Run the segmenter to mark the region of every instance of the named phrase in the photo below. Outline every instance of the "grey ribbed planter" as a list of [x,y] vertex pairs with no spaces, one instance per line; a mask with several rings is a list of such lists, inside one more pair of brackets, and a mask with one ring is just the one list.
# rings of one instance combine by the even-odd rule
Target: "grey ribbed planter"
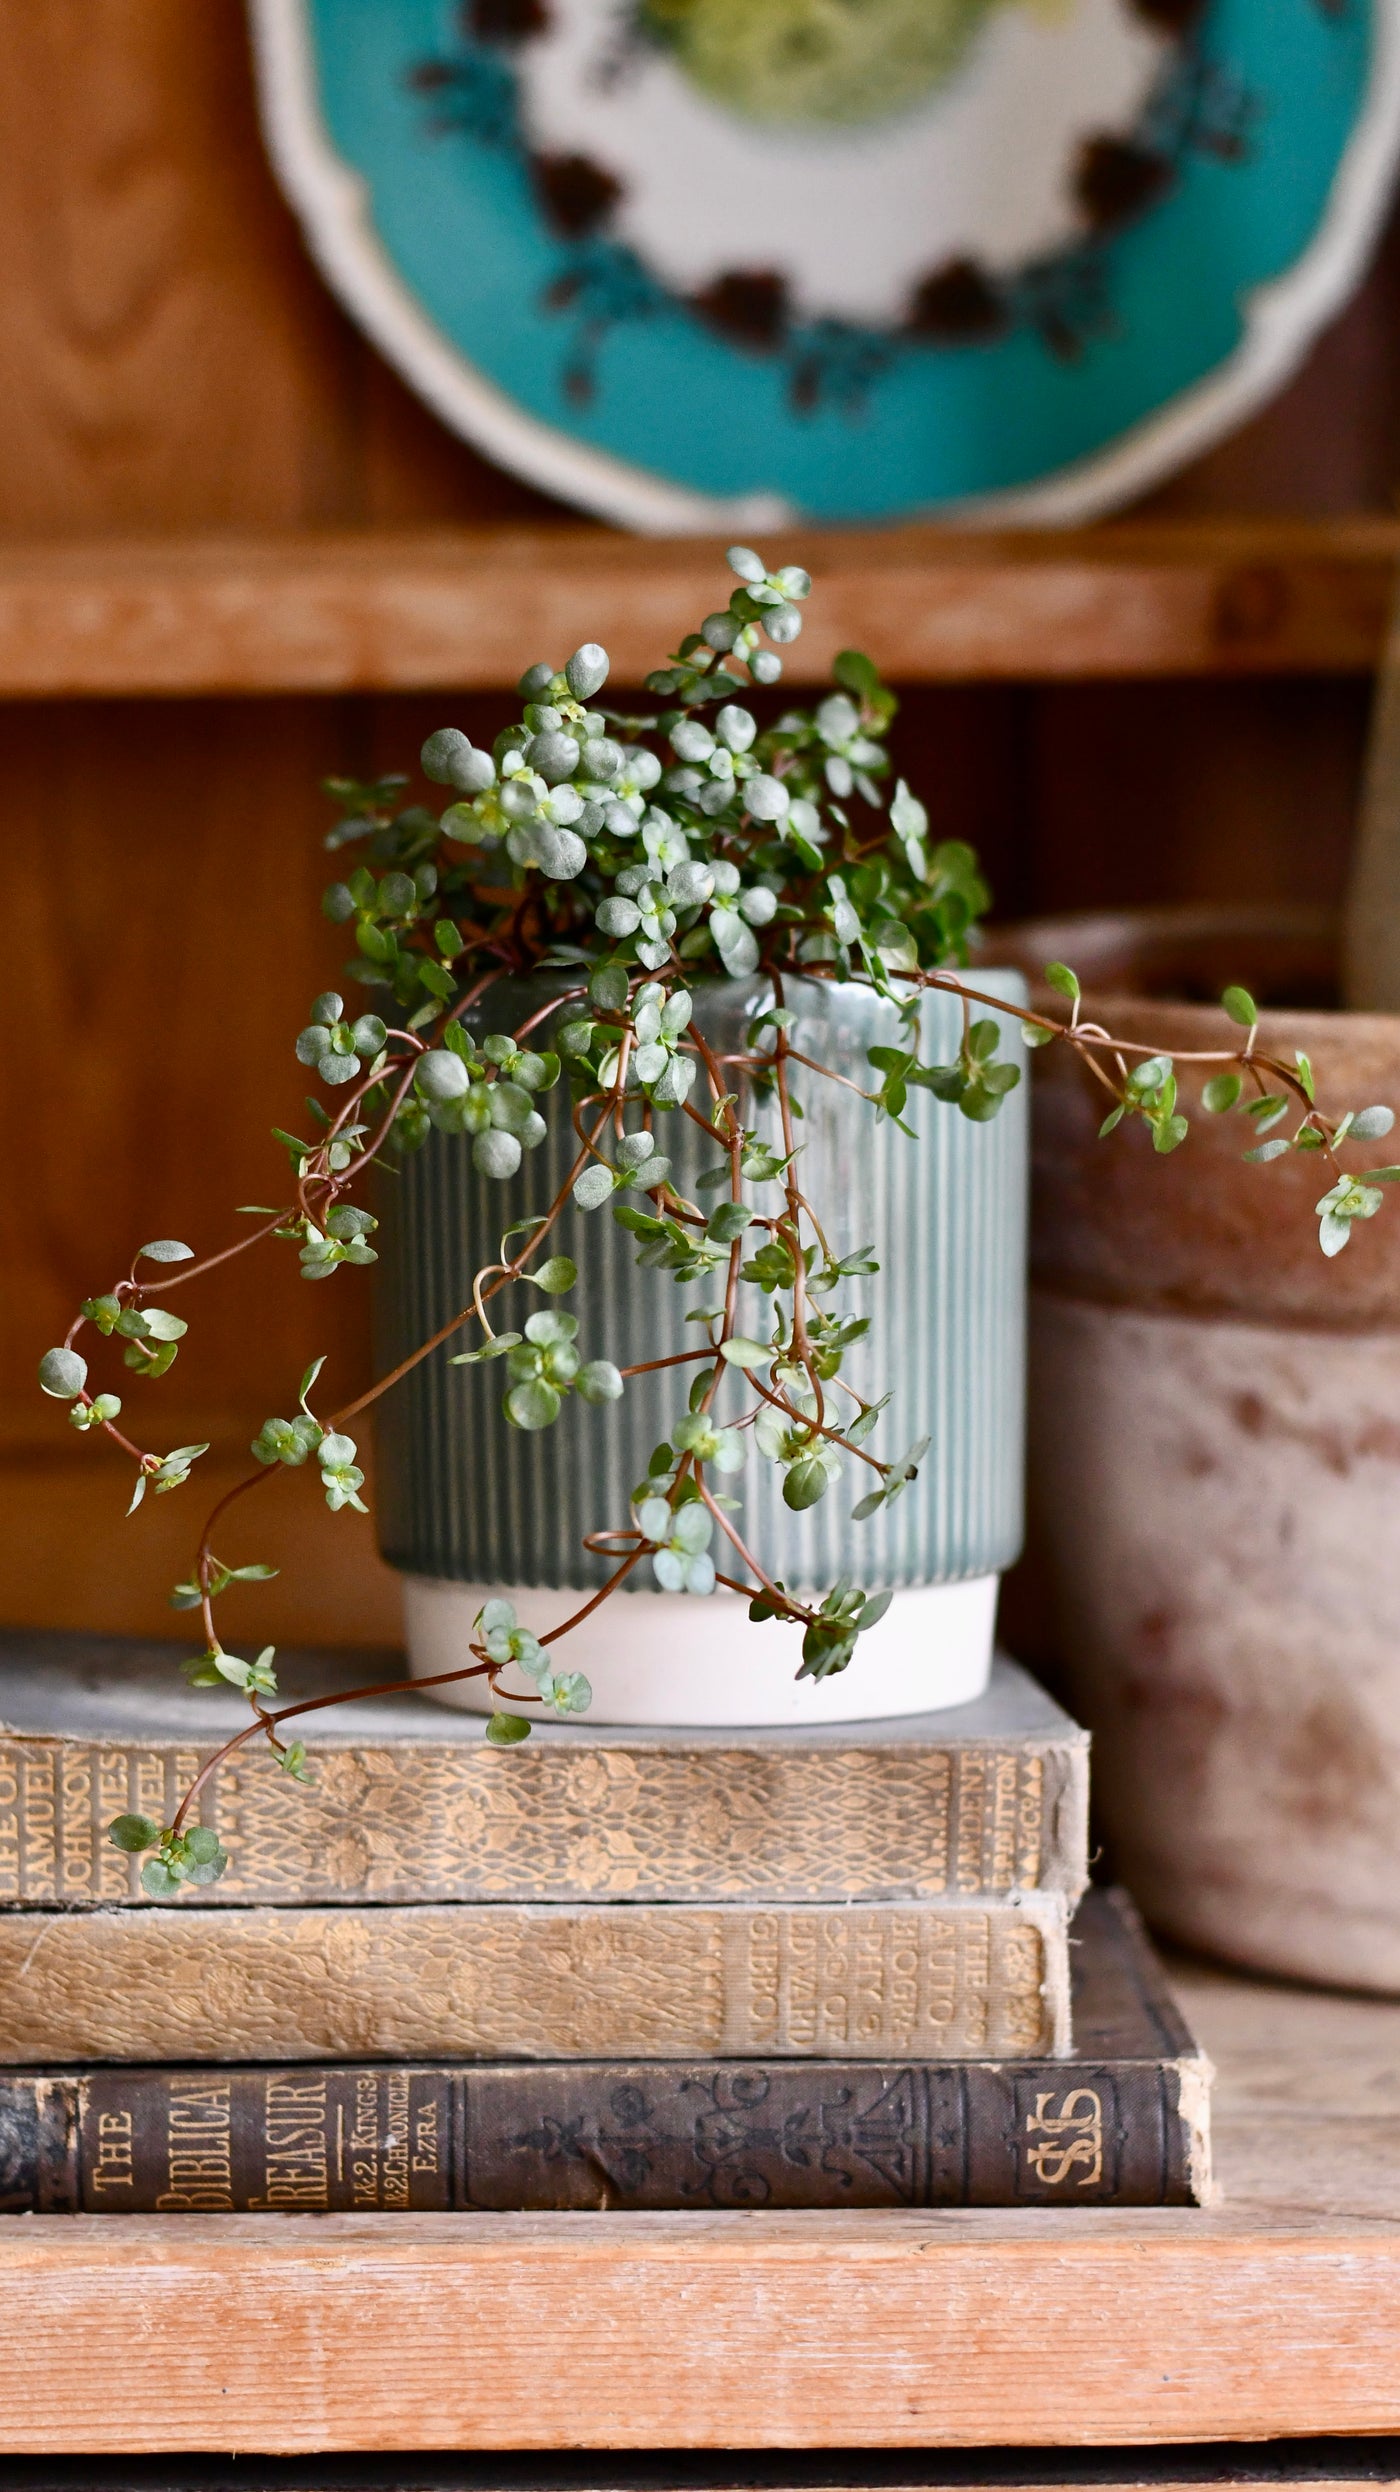
[[[744,1502],[738,1528],[789,1587],[824,1590],[840,1576],[903,1593],[842,1676],[792,1691],[798,1633],[775,1623],[752,1629],[737,1598],[658,1594],[646,1564],[568,1645],[568,1663],[593,1678],[596,1719],[702,1721],[844,1718],[917,1711],[976,1694],[989,1656],[996,1579],[1021,1543],[1027,1132],[1025,1083],[990,1125],[975,1125],[925,1092],[912,1094],[917,1144],[838,1087],[798,1070],[804,1183],[838,1255],[874,1242],[882,1274],[850,1285],[846,1305],[873,1318],[870,1336],[848,1355],[847,1373],[868,1394],[895,1387],[873,1445],[890,1458],[925,1434],[933,1440],[918,1477],[896,1502],[862,1524],[849,1516],[866,1483],[853,1460],[819,1506],[796,1516],[782,1504],[780,1475],[756,1453],[731,1488]],[[408,1577],[410,1647],[423,1671],[464,1662],[471,1613],[490,1592],[525,1593],[520,1615],[544,1632],[610,1571],[579,1547],[585,1532],[628,1526],[630,1494],[686,1399],[684,1371],[632,1379],[621,1403],[595,1409],[571,1401],[552,1430],[524,1435],[504,1420],[502,1367],[453,1368],[444,1352],[424,1364],[381,1405],[377,1498],[383,1554]],[[377,1348],[386,1368],[470,1301],[472,1276],[512,1220],[548,1206],[576,1149],[558,1092],[544,1100],[551,1133],[506,1186],[477,1176],[466,1139],[436,1135],[385,1191]],[[605,1210],[583,1215],[570,1204],[555,1236],[581,1272],[567,1305],[579,1316],[581,1351],[627,1365],[695,1344],[682,1319],[706,1295],[634,1265],[634,1241]],[[869,1081],[866,1048],[899,1038],[898,1014],[865,987],[793,982],[786,1001],[800,1016],[793,1043],[854,1080]],[[772,991],[758,980],[696,982],[697,1020],[717,1052],[733,1052]],[[718,1154],[690,1119],[668,1114],[661,1126],[682,1192]],[[476,1028],[515,1028],[552,990],[542,981],[509,981],[492,990]],[[961,1013],[956,997],[931,993],[923,1002],[923,1059],[945,1061],[957,1051]],[[518,1325],[544,1300],[522,1283],[497,1303],[496,1326]],[[1025,988],[1015,971],[979,972],[978,985],[1019,1001]],[[768,1302],[754,1291],[745,1323],[760,1330]],[[1002,1051],[1020,1059],[1016,1025],[1006,1022]]]

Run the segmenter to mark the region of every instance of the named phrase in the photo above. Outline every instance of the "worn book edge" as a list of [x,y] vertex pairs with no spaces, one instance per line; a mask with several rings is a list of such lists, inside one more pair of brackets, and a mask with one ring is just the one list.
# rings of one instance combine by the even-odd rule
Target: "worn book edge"
[[1074,1957],[1082,2038],[1068,2059],[889,2064],[818,2059],[777,2061],[367,2064],[99,2069],[0,2075],[0,2207],[9,2212],[128,2212],[555,2207],[726,2205],[1179,2205],[1209,2201],[1209,2063],[1183,2022],[1135,1916],[1121,1895],[1094,1890],[1078,1916]]
[[1064,2056],[1070,2047],[1068,1912],[1064,1896],[1039,1891],[1006,1897],[854,1906],[436,1904],[181,1912],[0,1913],[0,2020],[12,2064],[35,2065],[51,2059],[497,2059],[845,2057],[879,2060]]
[[[235,1754],[205,1787],[199,1813],[233,1855],[221,1885],[186,1899],[198,1911],[229,1905],[526,1901],[865,1902],[984,1896],[1037,1886],[1077,1900],[1087,1878],[1088,1738],[1013,1664],[1001,1660],[984,1700],[909,1721],[728,1733],[611,1731],[543,1725],[525,1748],[501,1756],[461,1733],[462,1718],[414,1699],[389,1700],[317,1738],[311,1789],[291,1784],[259,1746]],[[16,1725],[0,1735],[0,1909],[148,1904],[135,1862],[105,1840],[112,1817],[133,1812],[166,1824],[191,1778],[217,1749],[226,1708],[173,1707],[188,1729],[148,1727],[144,1682],[123,1686],[100,1656],[85,1675],[70,1661],[66,1696],[59,1638],[51,1727],[39,1729],[46,1699],[35,1672],[0,1674],[0,1707]]]

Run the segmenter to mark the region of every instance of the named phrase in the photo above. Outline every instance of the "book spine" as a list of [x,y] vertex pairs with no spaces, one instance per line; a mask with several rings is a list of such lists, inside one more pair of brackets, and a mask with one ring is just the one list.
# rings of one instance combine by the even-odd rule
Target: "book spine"
[[376,2066],[134,2070],[0,2077],[0,2211],[114,2213],[504,2211],[1193,2204],[1204,2186],[1195,2063],[1077,2065],[708,2063],[525,2067]]
[[7,2062],[384,2059],[832,2057],[874,2059],[1057,2057],[1069,2049],[1069,1952],[1064,1898],[1035,1894],[993,1902],[830,1907],[429,1905],[379,1908],[0,1914],[0,2024]]
[[[1042,1888],[1078,1897],[1086,1877],[1087,1735],[1071,1733],[974,1745],[888,1742],[819,1747],[734,1745],[533,1743],[506,1758],[478,1744],[389,1742],[377,1748],[318,1745],[312,1786],[292,1784],[263,1750],[249,1747],[220,1768],[202,1798],[201,1815],[231,1850],[231,1867],[206,1905],[461,1901],[873,1900],[993,1895]],[[0,1906],[143,1904],[138,1865],[106,1842],[106,1825],[128,1811],[165,1825],[206,1756],[195,1747],[0,1735]]]

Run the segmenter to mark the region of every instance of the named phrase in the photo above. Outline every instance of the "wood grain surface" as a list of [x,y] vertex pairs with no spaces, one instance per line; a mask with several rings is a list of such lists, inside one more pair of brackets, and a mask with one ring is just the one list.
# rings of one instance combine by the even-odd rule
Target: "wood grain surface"
[[1329,1997],[1191,1971],[1178,1994],[1219,2065],[1220,2204],[1206,2212],[667,2216],[24,2219],[0,2230],[0,2443],[8,2452],[226,2450],[1065,2447],[1400,2431],[1400,2005]]
[[[0,697],[499,688],[514,682],[524,648],[563,656],[587,636],[603,640],[619,680],[636,681],[674,640],[679,619],[703,614],[724,579],[722,543],[658,541],[639,566],[632,542],[603,529],[560,526],[73,541],[13,545],[0,552]],[[807,564],[817,593],[806,631],[784,659],[789,683],[821,682],[842,647],[876,646],[888,674],[906,683],[1369,671],[1376,662],[1389,606],[1400,524],[1384,519],[1121,526],[1071,534],[961,535],[930,527],[775,538],[768,553]]]

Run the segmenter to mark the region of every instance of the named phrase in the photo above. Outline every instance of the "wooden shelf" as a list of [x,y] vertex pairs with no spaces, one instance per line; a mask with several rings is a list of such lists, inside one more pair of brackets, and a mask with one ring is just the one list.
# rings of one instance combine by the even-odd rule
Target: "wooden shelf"
[[1204,2212],[959,2214],[39,2219],[0,2221],[0,2445],[8,2454],[223,2449],[293,2453],[393,2449],[1057,2447],[1395,2432],[1400,2416],[1400,2007],[1191,1973],[1178,1986],[1219,2067],[1220,2204]]
[[[637,541],[596,527],[558,527],[16,543],[0,548],[0,697],[157,696],[495,688],[515,678],[524,651],[563,656],[584,637],[600,637],[613,653],[615,680],[636,682],[682,624],[722,598],[717,546],[700,540]],[[1364,520],[1124,525],[1077,533],[955,534],[927,526],[867,534],[806,532],[771,546],[773,556],[805,561],[822,588],[808,630],[787,657],[788,681],[823,677],[837,648],[867,646],[894,679],[929,682],[1359,672],[1376,663],[1400,553],[1400,522]]]

